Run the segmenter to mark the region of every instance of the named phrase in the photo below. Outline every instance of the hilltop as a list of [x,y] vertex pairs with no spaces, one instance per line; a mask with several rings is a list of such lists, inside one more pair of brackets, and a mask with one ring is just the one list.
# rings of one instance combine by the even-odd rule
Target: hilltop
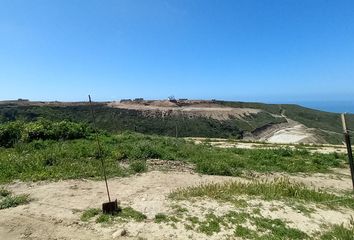
[[[270,104],[246,102],[236,102],[213,100],[160,100],[126,99],[126,100],[106,102],[95,102],[94,107],[99,128],[111,132],[135,131],[142,133],[184,137],[208,137],[242,139],[249,141],[263,141],[277,143],[309,143],[322,144],[327,143],[340,144],[342,140],[342,132],[339,114],[321,111],[290,104]],[[91,123],[90,109],[87,102],[35,102],[21,99],[17,101],[0,101],[0,122],[4,122],[16,120],[31,121],[41,118],[46,118],[52,120],[67,120]],[[354,129],[354,114],[348,114],[348,124],[350,129]]]

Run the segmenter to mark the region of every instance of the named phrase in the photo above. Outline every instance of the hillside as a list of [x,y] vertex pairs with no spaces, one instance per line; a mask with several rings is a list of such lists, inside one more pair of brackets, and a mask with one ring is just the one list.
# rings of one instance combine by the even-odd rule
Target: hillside
[[[352,188],[350,174],[344,146],[326,145],[297,145],[244,142],[233,139],[265,140],[269,142],[291,140],[295,142],[320,141],[322,137],[315,134],[322,130],[310,128],[288,117],[283,107],[278,114],[260,107],[233,107],[220,103],[201,101],[177,102],[159,101],[117,102],[95,103],[95,110],[100,128],[113,132],[134,128],[138,131],[150,131],[156,133],[173,135],[176,125],[183,133],[198,135],[228,135],[235,139],[207,138],[179,138],[128,132],[117,134],[100,131],[97,135],[89,125],[90,113],[88,103],[70,103],[8,102],[1,107],[3,122],[0,127],[0,239],[153,239],[344,239],[352,239],[354,231],[354,200],[350,194]],[[106,169],[111,199],[117,199],[122,210],[111,214],[104,213],[101,208],[106,199],[102,170],[102,161]],[[53,119],[74,119],[76,123],[67,120],[51,121],[42,117]],[[97,150],[97,138],[100,142],[101,150]]]
[[[221,101],[199,101],[195,100],[169,101],[165,100],[147,101],[139,100],[137,101],[107,102],[94,103],[94,108],[96,115],[98,127],[109,132],[136,131],[142,133],[175,136],[177,131],[178,137],[208,137],[229,138],[286,143],[329,143],[338,144],[342,141],[340,116],[338,114],[325,112],[302,107],[297,105],[281,104],[271,104]],[[41,102],[19,101],[2,101],[0,105],[0,122],[4,122],[16,120],[31,121],[41,118],[46,118],[52,120],[68,120],[91,123],[90,106],[84,102]],[[354,115],[350,114],[348,118],[348,125],[350,129],[354,129]]]

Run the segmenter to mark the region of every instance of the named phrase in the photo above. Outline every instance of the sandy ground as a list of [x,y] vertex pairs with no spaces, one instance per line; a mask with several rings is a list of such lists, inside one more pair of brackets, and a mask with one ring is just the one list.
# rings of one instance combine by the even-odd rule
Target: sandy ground
[[340,153],[346,153],[347,151],[345,145],[338,145],[324,144],[316,146],[317,145],[307,144],[300,145],[296,144],[276,144],[276,145],[259,142],[232,141],[227,139],[217,138],[209,138],[195,137],[191,138],[189,137],[184,139],[192,141],[197,144],[201,144],[206,142],[211,145],[215,147],[226,148],[230,148],[253,149],[265,149],[269,148],[270,149],[275,148],[288,147],[292,149],[299,147],[306,149],[311,152],[326,153],[331,153],[335,152]]
[[[123,207],[129,206],[146,214],[148,219],[143,222],[116,223],[108,226],[104,226],[91,222],[87,223],[80,221],[81,212],[88,208],[99,208],[101,203],[106,201],[106,196],[104,190],[104,182],[87,180],[71,180],[52,182],[22,183],[24,182],[13,183],[5,186],[16,194],[27,193],[33,200],[28,204],[8,209],[0,210],[0,239],[62,239],[188,239],[224,239],[233,232],[223,231],[210,237],[201,233],[185,229],[183,222],[179,222],[173,227],[167,224],[153,222],[154,216],[158,213],[170,213],[172,200],[167,199],[167,195],[177,188],[213,182],[236,181],[248,181],[250,179],[230,177],[201,175],[189,172],[152,171],[126,178],[114,178],[109,180],[112,195],[121,201]],[[282,219],[289,222],[291,226],[312,233],[320,229],[323,224],[346,223],[354,214],[352,210],[338,211],[326,209],[319,209],[310,216],[306,216],[294,209],[276,201],[267,202],[256,199],[247,199],[249,211],[253,208],[262,204],[261,212],[265,217]],[[324,175],[326,174],[290,176],[292,180],[300,181],[310,186],[335,191],[347,191],[351,189],[348,172],[342,170],[340,174]],[[219,203],[213,200],[202,200],[198,201],[183,201],[179,203],[195,215],[202,215],[211,211],[217,215],[224,214],[231,210],[239,210],[234,206],[224,203]],[[279,177],[279,173],[269,175],[255,176],[269,179]],[[127,231],[126,237],[119,237],[123,230]]]
[[273,143],[297,143],[309,141],[307,139],[312,137],[312,134],[308,132],[306,127],[301,124],[299,124],[294,126],[285,128],[277,131],[271,136],[267,139],[264,139],[268,142]]
[[[104,228],[96,230],[94,226],[87,226],[79,221],[80,212],[88,208],[99,208],[101,203],[107,201],[105,193],[104,183],[100,181],[68,180],[69,181],[29,183],[15,183],[6,187],[18,194],[22,193],[29,194],[34,199],[30,204],[0,211],[0,239],[112,239],[112,230],[116,231],[120,229],[110,229]],[[121,201],[123,206],[130,206],[137,210],[141,211],[151,219],[158,213],[165,212],[167,208],[166,196],[171,190],[181,187],[208,182],[216,182],[228,180],[231,178],[216,176],[201,176],[197,174],[185,173],[162,172],[155,171],[127,178],[116,178],[109,181],[112,195]],[[138,228],[134,234],[137,235],[141,232],[150,232],[150,225],[145,223],[141,226],[135,226]],[[154,230],[158,231],[158,227]]]
[[309,143],[325,143],[325,141],[319,138],[313,129],[306,127],[306,126],[288,118],[284,114],[280,115],[285,118],[287,122],[285,123],[277,124],[267,127],[269,128],[264,129],[258,133],[255,134],[255,140],[272,143],[283,144]]

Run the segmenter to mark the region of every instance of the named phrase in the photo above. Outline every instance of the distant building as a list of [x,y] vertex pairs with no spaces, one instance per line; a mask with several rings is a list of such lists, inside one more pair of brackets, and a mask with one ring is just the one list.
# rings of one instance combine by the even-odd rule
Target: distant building
[[136,98],[135,97],[134,102],[143,102],[145,100],[142,98]]
[[30,100],[28,99],[24,99],[20,98],[16,101],[23,102],[28,102]]
[[121,98],[120,103],[128,102],[132,102],[132,100],[130,99],[122,99]]
[[174,96],[169,96],[168,98],[170,102],[177,103],[177,101]]
[[178,101],[187,101],[189,99],[185,98],[182,98],[178,99]]

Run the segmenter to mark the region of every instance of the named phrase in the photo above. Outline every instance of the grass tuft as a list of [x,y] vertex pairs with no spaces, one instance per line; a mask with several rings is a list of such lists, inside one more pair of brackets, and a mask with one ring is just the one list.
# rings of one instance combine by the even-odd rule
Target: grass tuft
[[155,223],[169,222],[169,218],[166,214],[162,213],[159,213],[155,215],[155,221],[154,219]]
[[130,219],[134,220],[138,222],[144,221],[147,217],[142,213],[130,207],[125,207],[127,208],[123,208],[122,210],[117,216],[124,219]]
[[20,194],[22,195],[15,195],[17,196],[9,195],[8,195],[2,198],[0,202],[0,209],[4,209],[14,207],[16,207],[20,205],[26,204],[30,202],[29,195],[25,194]]
[[82,213],[82,214],[80,218],[82,222],[83,221],[87,221],[99,214],[101,213],[101,210],[96,208],[91,208],[86,210]]
[[108,223],[112,222],[113,217],[111,216],[113,215],[104,214],[100,214],[96,220],[96,223]]

